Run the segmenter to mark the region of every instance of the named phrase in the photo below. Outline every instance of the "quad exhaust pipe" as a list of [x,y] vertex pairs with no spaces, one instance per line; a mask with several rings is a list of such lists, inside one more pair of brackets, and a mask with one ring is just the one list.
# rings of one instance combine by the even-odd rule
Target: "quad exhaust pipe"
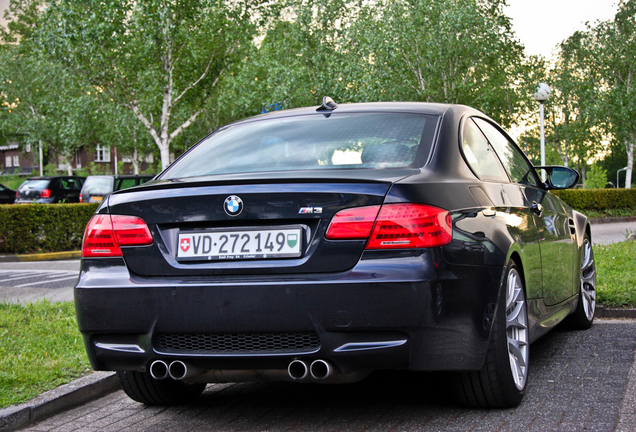
[[310,362],[296,359],[290,362],[287,369],[255,370],[204,370],[179,360],[168,362],[161,360],[154,360],[149,367],[149,372],[153,379],[160,380],[169,378],[177,381],[186,380],[190,382],[224,382],[246,382],[266,380],[283,381],[289,380],[296,381],[332,383],[347,383],[356,382],[367,376],[370,371],[358,371],[346,374],[339,373],[330,361],[320,359]]

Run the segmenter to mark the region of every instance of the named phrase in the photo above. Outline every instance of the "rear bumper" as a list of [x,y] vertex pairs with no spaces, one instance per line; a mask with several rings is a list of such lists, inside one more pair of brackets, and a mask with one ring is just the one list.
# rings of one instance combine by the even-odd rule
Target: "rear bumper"
[[[130,275],[122,259],[84,259],[75,295],[78,322],[92,366],[97,370],[147,370],[152,360],[182,360],[202,369],[238,370],[245,369],[286,369],[291,359],[328,360],[343,373],[373,369],[450,370],[475,370],[481,367],[486,353],[491,323],[502,269],[488,266],[449,266],[442,261],[439,251],[431,249],[390,256],[380,253],[367,253],[351,271],[340,274],[264,277],[210,277],[205,280],[141,278]],[[167,349],[158,343],[159,335],[250,335],[263,333],[276,334],[316,333],[319,345],[297,349],[272,350],[212,351]]]

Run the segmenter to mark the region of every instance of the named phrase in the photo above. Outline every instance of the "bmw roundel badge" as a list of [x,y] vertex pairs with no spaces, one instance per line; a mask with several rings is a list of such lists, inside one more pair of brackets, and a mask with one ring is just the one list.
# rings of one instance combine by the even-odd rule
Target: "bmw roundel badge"
[[226,213],[230,216],[238,216],[242,212],[243,208],[243,201],[238,196],[232,195],[225,199],[223,207]]

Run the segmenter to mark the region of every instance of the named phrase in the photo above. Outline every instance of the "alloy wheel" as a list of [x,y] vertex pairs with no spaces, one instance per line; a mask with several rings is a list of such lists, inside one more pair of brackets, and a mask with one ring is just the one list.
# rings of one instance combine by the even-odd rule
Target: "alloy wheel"
[[528,374],[528,356],[529,352],[527,314],[525,296],[520,276],[516,269],[512,268],[509,272],[507,280],[506,307],[506,328],[508,352],[513,379],[517,388],[521,391],[525,386]]
[[596,283],[595,264],[593,252],[591,245],[588,239],[586,238],[582,246],[580,294],[582,297],[582,302],[586,317],[591,321],[594,316],[596,303]]

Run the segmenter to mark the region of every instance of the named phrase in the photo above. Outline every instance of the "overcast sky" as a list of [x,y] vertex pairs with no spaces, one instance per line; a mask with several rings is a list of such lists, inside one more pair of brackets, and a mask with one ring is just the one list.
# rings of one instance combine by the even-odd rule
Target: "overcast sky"
[[507,0],[509,6],[504,9],[505,13],[512,18],[513,27],[517,37],[526,47],[526,54],[533,55],[542,55],[547,58],[551,57],[556,45],[568,37],[576,30],[585,30],[585,21],[593,22],[597,20],[605,21],[613,18],[616,12],[618,0]]

